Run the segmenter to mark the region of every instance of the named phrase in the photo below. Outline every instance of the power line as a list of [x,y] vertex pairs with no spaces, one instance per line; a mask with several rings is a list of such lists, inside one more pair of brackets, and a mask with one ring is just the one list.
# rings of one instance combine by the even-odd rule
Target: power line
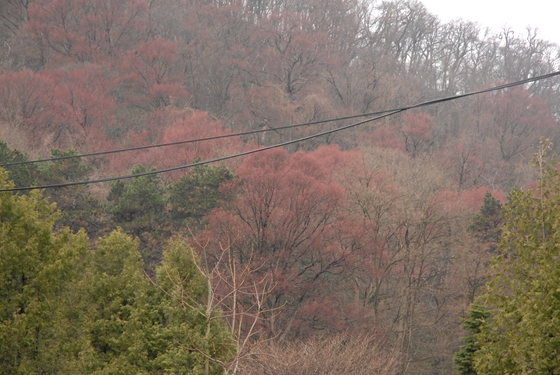
[[[35,163],[55,161],[77,158],[102,155],[155,148],[214,140],[256,134],[271,131],[276,131],[300,127],[350,119],[361,117],[373,116],[400,110],[401,108],[390,109],[362,114],[352,115],[333,118],[272,128],[266,129],[261,129],[215,136],[157,144],[103,151],[65,156],[36,160],[21,161],[9,163],[0,164],[0,167],[5,167],[30,164]],[[530,82],[551,77],[560,74],[560,72],[555,72],[545,75],[539,76],[521,81],[514,82],[510,84],[502,85],[505,88]],[[440,99],[425,102],[415,105],[420,106],[434,104]],[[485,92],[485,90],[468,94],[463,94],[467,96]],[[463,95],[453,96],[447,98],[461,98]],[[405,107],[409,109],[414,107]]]
[[276,144],[252,150],[203,161],[172,167],[130,175],[126,175],[86,181],[80,181],[49,185],[37,186],[31,187],[9,188],[0,189],[0,192],[29,190],[36,189],[56,188],[105,182],[126,179],[155,174],[163,173],[226,160],[284,146],[331,134],[390,116],[402,112],[412,109],[445,102],[489,92],[500,90],[560,75],[560,71],[497,86],[473,92],[436,99],[409,106],[399,108],[376,117],[351,124],[336,129],[320,132],[315,134]]
[[111,177],[93,180],[70,182],[65,183],[39,186],[14,188],[8,189],[0,189],[0,192],[9,191],[15,191],[64,187],[81,185],[127,179],[143,176],[168,172],[208,164],[213,163],[247,155],[289,145],[336,132],[389,116],[403,111],[400,109],[380,116],[355,123],[339,128],[288,141],[268,146],[243,152],[198,162],[162,169],[144,172],[136,174]]
[[85,157],[103,155],[154,148],[207,141],[255,134],[271,131],[276,131],[318,124],[370,116],[378,115],[396,110],[395,109],[386,110],[362,114],[339,117],[322,120],[283,126],[273,128],[253,130],[249,131],[200,138],[194,139],[149,145],[95,152],[57,157],[45,159],[21,161],[3,164],[0,164],[0,167],[5,167],[28,164],[46,162]]

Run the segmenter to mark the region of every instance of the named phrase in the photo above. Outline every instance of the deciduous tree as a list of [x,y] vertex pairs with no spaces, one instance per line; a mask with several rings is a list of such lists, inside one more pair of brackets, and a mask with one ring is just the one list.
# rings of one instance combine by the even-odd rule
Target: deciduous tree
[[499,91],[489,95],[486,103],[493,119],[489,131],[491,135],[496,141],[502,158],[507,162],[517,155],[524,155],[529,149],[537,144],[539,137],[546,137],[549,130],[555,123],[545,103],[537,96],[533,95],[528,91],[519,86],[511,89]]
[[[290,331],[306,330],[310,328],[301,318],[300,309],[312,302],[319,285],[323,280],[343,269],[345,254],[331,238],[337,222],[337,211],[343,204],[344,190],[332,178],[329,170],[317,156],[328,154],[327,149],[338,156],[340,152],[333,147],[307,154],[302,152],[291,155],[281,149],[255,154],[247,159],[236,172],[240,179],[230,187],[237,190],[236,194],[239,198],[226,203],[223,210],[219,210],[209,217],[211,236],[239,233],[239,238],[233,245],[235,258],[243,265],[249,258],[263,264],[258,273],[271,273],[276,286],[267,302],[267,309],[284,308],[283,314],[269,321],[269,331],[273,336],[298,334]],[[317,314],[315,310],[312,315],[319,320],[328,315]],[[335,162],[338,158],[331,154],[330,162]],[[325,162],[329,163],[329,158],[325,158]]]
[[123,58],[121,65],[122,74],[121,80],[128,92],[128,100],[130,104],[146,109],[155,109],[173,105],[178,105],[185,102],[187,93],[181,84],[181,70],[179,64],[179,57],[176,43],[163,39],[158,38],[140,43],[134,51],[129,51]]
[[[48,128],[52,121],[54,100],[54,93],[55,81],[47,74],[25,70],[17,72],[5,72],[0,75],[0,119],[9,132],[3,136],[6,141],[13,142],[26,147],[32,146],[36,147],[48,142]],[[10,139],[18,136],[26,140]]]
[[120,0],[108,2],[97,0],[82,0],[78,1],[60,0],[38,0],[29,5],[29,21],[27,28],[32,35],[36,43],[42,48],[47,48],[53,52],[56,60],[75,62],[102,62],[110,58],[117,57],[139,42],[142,35],[147,35],[149,25],[148,18],[148,5],[146,1],[140,0]]

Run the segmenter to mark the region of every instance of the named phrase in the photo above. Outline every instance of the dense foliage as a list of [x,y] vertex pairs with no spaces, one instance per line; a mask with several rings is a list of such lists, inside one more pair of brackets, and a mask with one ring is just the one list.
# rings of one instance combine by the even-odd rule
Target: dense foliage
[[[22,207],[17,214],[5,208],[0,219],[8,232],[2,239],[2,338],[2,371],[70,372],[179,372],[280,373],[293,370],[299,348],[317,353],[317,358],[344,357],[339,366],[329,361],[302,363],[302,369],[322,365],[342,371],[354,358],[381,359],[370,371],[403,374],[453,373],[453,356],[464,334],[460,320],[495,274],[488,266],[511,229],[503,230],[505,197],[511,190],[533,188],[538,173],[526,164],[542,136],[559,146],[560,78],[556,78],[407,112],[349,130],[218,164],[100,184],[93,184],[2,195],[5,204]],[[278,127],[398,107],[560,70],[560,47],[540,38],[535,28],[518,35],[506,27],[496,31],[462,19],[444,24],[418,1],[312,0],[207,1],[197,0],[12,0],[0,2],[0,164],[150,144],[209,138],[205,141],[120,153],[4,167],[18,188],[145,172],[219,157],[289,140],[350,123],[346,120],[282,129]],[[376,349],[372,354],[347,351],[358,343]],[[510,195],[521,208],[528,192]],[[478,352],[477,343],[467,338],[467,353]],[[231,133],[256,130],[267,132],[235,136]],[[323,340],[331,350],[322,352],[315,347]],[[496,301],[487,300],[491,312],[500,310]]]
[[463,320],[463,326],[470,334],[463,338],[464,343],[454,355],[454,361],[456,365],[457,371],[460,375],[477,375],[474,366],[474,355],[480,350],[480,346],[478,342],[478,334],[480,334],[482,326],[490,315],[490,312],[483,306],[475,302],[471,307],[468,313],[468,317]]
[[[90,248],[84,230],[73,235],[67,227],[56,232],[53,228],[57,215],[53,204],[49,204],[38,191],[33,191],[29,196],[0,193],[0,212],[2,240],[0,246],[0,277],[2,297],[0,307],[0,374],[69,374],[150,373],[171,372],[179,374],[222,373],[221,363],[226,363],[234,357],[236,349],[233,339],[219,316],[204,315],[207,282],[198,271],[184,244],[178,242],[170,244],[152,282],[146,278],[137,243],[119,229],[106,236],[98,238],[94,247]],[[190,304],[186,307],[178,299],[177,292],[190,295]],[[0,186],[6,187],[6,173],[2,172]]]
[[501,254],[494,262],[495,275],[488,284],[488,289],[483,295],[483,299],[491,309],[491,317],[483,321],[481,332],[477,335],[480,348],[475,355],[475,367],[479,373],[508,374],[554,374],[560,372],[559,349],[559,334],[560,294],[558,288],[560,277],[560,267],[558,262],[560,242],[558,227],[560,209],[560,175],[557,170],[541,159],[539,163],[541,177],[535,190],[515,191],[511,194],[505,213],[506,224],[503,229],[500,245]]

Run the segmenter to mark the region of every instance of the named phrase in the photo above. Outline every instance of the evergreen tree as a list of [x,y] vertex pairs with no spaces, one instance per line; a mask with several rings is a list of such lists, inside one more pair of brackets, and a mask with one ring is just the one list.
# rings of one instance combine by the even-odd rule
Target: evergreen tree
[[454,361],[456,365],[457,372],[461,375],[475,375],[476,373],[473,360],[474,355],[480,348],[477,337],[476,335],[480,333],[480,328],[485,321],[490,315],[483,305],[477,303],[473,303],[468,313],[468,317],[462,321],[462,326],[471,333],[463,338],[464,344],[460,347],[459,351],[454,354]]
[[175,238],[169,245],[164,254],[164,259],[162,265],[156,269],[156,280],[161,293],[157,304],[160,308],[163,319],[162,334],[165,338],[166,346],[158,358],[158,362],[170,364],[169,370],[177,374],[218,374],[223,373],[224,365],[234,357],[236,350],[236,345],[218,309],[213,305],[211,281],[206,279],[198,269],[196,263],[197,259],[193,257],[193,249],[186,246],[184,241]]
[[85,373],[133,373],[138,374],[145,373],[149,359],[147,345],[144,330],[149,331],[152,323],[143,319],[146,310],[148,282],[143,274],[141,257],[138,251],[138,243],[118,229],[105,237],[98,239],[96,248],[90,252],[91,258],[81,289],[85,298],[82,305],[83,313],[80,323],[84,332],[84,342],[78,366]]
[[[35,165],[31,164],[22,165],[6,166],[5,168],[9,174],[9,179],[14,182],[15,187],[21,187],[32,186],[35,182],[35,176],[37,172]],[[6,143],[0,140],[0,164],[7,164],[19,162],[23,162],[28,160],[28,156],[16,150],[11,150]]]
[[473,258],[467,280],[468,292],[468,301],[473,303],[478,295],[481,289],[487,281],[487,275],[491,258],[495,255],[503,222],[503,208],[501,203],[490,194],[490,192],[486,192],[483,204],[480,209],[480,213],[474,215],[467,230],[476,240],[472,242],[472,247]]
[[195,224],[199,221],[210,211],[217,206],[219,200],[223,199],[223,195],[220,190],[220,186],[234,178],[234,175],[224,166],[214,167],[203,165],[194,167],[191,173],[180,178],[179,181],[168,186],[169,195],[168,200],[168,206],[171,219],[178,221],[188,220],[188,224]]
[[[55,233],[52,228],[58,216],[55,212],[55,206],[41,197],[41,192],[31,191],[29,195],[14,195],[9,192],[0,192],[0,359],[2,374],[22,374],[33,373],[52,374],[64,372],[68,358],[72,356],[71,343],[75,340],[73,320],[74,301],[67,296],[82,272],[82,260],[87,250],[87,237],[83,231],[75,235],[66,228]],[[7,181],[7,173],[0,169],[0,187],[13,187]]]
[[[127,182],[121,180],[113,182],[107,198],[113,204],[109,208],[110,213],[114,215],[115,222],[123,225],[123,229],[130,233],[138,234],[142,231],[150,227],[152,222],[158,222],[164,210],[164,196],[161,180],[157,174],[151,174],[153,175],[139,176]],[[148,170],[144,165],[135,165],[130,172],[136,174],[147,172]],[[150,171],[155,170],[153,167]]]
[[474,215],[470,225],[468,229],[480,242],[485,243],[490,251],[495,251],[500,235],[500,230],[503,223],[503,208],[501,203],[490,194],[490,192],[486,192],[483,203],[479,214]]
[[[235,354],[235,344],[217,309],[207,310],[206,305],[212,290],[210,283],[198,270],[192,251],[179,241],[172,242],[165,252],[163,264],[158,268],[156,281],[152,283],[145,276],[137,241],[119,230],[97,240],[96,248],[88,251],[88,239],[84,231],[74,234],[67,228],[54,231],[56,218],[55,205],[42,198],[40,192],[34,190],[28,195],[14,195],[9,192],[0,193],[0,374],[140,374],[163,373],[186,374],[216,374],[222,372],[221,364],[230,360]],[[13,187],[7,181],[7,173],[0,168],[0,187]]]
[[560,374],[560,277],[560,175],[554,166],[546,165],[542,153],[537,160],[541,175],[536,191],[514,191],[511,195],[505,214],[506,223],[503,229],[500,244],[501,255],[496,259],[493,268],[496,274],[488,284],[487,292],[483,295],[485,303],[489,306],[492,316],[482,327],[478,336],[480,348],[475,355],[475,367],[480,374]]
[[[75,232],[84,227],[89,234],[95,235],[104,228],[102,217],[102,206],[99,201],[92,196],[87,186],[81,185],[46,190],[43,194],[53,202],[56,202],[60,215],[56,223],[57,227],[67,226]],[[94,168],[83,163],[80,158],[71,158],[57,161],[21,165],[7,166],[6,169],[9,173],[9,177],[14,183],[16,187],[21,187],[39,185],[61,184],[73,181],[86,181]],[[0,164],[28,161],[28,156],[16,150],[10,150],[4,141],[0,141]],[[76,148],[65,151],[54,149],[50,152],[53,158],[78,155]]]
[[157,277],[153,284],[145,277],[137,240],[118,230],[98,240],[96,248],[91,250],[86,273],[78,288],[81,292],[80,315],[76,321],[83,334],[74,345],[77,349],[73,362],[73,373],[90,374],[150,374],[155,373],[192,374],[216,374],[220,372],[219,362],[228,361],[235,346],[228,331],[217,312],[207,319],[203,313],[207,294],[208,281],[201,276],[187,248],[175,241],[164,251],[164,262],[156,271]]
[[[84,228],[90,236],[94,236],[103,231],[105,225],[103,218],[103,208],[100,202],[92,196],[87,185],[79,185],[45,190],[44,195],[57,204],[57,208],[60,212],[60,217],[56,224],[60,227],[65,226],[69,227],[73,231],[77,231],[81,228]],[[37,182],[40,185],[62,184],[75,181],[87,181],[93,169],[92,167],[84,164],[81,158],[68,158],[70,159],[57,160],[47,163],[43,163],[38,167]],[[78,155],[78,151],[74,149],[63,151],[54,148],[51,152],[51,157],[55,158]]]
[[[110,203],[107,207],[107,212],[111,214],[114,225],[121,227],[128,234],[138,237],[140,241],[140,251],[148,264],[158,264],[161,260],[161,255],[165,240],[170,235],[166,220],[165,199],[163,186],[160,177],[156,174],[140,176],[126,182],[121,180],[112,183],[107,199]],[[132,174],[147,172],[147,168],[142,165],[136,165],[131,170]]]

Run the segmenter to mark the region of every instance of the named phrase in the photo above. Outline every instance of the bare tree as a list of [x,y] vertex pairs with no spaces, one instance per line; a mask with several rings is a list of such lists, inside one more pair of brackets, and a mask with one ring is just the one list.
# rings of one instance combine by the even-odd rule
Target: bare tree
[[244,368],[243,375],[304,375],[315,374],[344,375],[348,374],[357,375],[388,375],[394,373],[395,363],[395,358],[382,350],[383,341],[375,337],[366,335],[354,337],[343,334],[333,336],[318,336],[306,341],[292,342],[284,345],[270,342],[259,347],[259,351],[253,356],[245,358],[243,362]]
[[[271,277],[267,274],[256,274],[262,265],[255,262],[253,257],[242,265],[235,260],[232,254],[232,243],[236,239],[228,237],[225,244],[218,244],[220,250],[211,254],[206,250],[208,243],[203,244],[194,240],[200,251],[191,246],[187,246],[186,250],[201,277],[207,282],[206,297],[202,303],[197,295],[191,295],[188,289],[184,288],[185,280],[177,280],[170,271],[166,273],[169,282],[175,287],[181,288],[180,295],[181,303],[184,307],[199,312],[207,323],[207,333],[209,337],[211,328],[216,319],[225,320],[236,345],[233,357],[228,360],[218,359],[208,351],[195,345],[187,346],[206,358],[206,369],[212,363],[221,367],[224,375],[238,374],[240,362],[246,357],[253,354],[253,348],[265,341],[260,333],[264,314],[274,313],[265,307],[265,302],[275,287]],[[171,291],[167,290],[154,280],[150,280],[165,293],[170,295]]]

